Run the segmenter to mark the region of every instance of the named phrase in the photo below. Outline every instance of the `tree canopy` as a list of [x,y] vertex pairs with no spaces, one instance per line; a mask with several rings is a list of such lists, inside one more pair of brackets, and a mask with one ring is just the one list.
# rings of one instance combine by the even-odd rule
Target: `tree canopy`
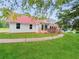
[[78,29],[79,31],[79,1],[77,0],[72,4],[72,8],[67,10],[62,10],[59,14],[59,18],[63,19],[59,22],[61,23],[62,21],[62,25],[67,25],[65,26],[69,27],[67,26],[69,21],[70,21],[70,25],[72,29],[76,29],[77,30]]
[[[0,0],[0,4],[5,7],[8,8],[13,11],[19,8],[23,11],[24,14],[28,14],[29,13],[29,15],[31,10],[33,10],[34,12],[33,15],[37,17],[43,18],[43,17],[48,17],[48,16],[51,16],[53,12],[55,9],[59,8],[63,4],[67,3],[68,2],[72,0],[61,0],[61,1],[60,0]],[[6,3],[6,2],[8,2]],[[7,3],[9,3],[7,4]],[[41,15],[43,15],[41,16]],[[44,16],[42,17],[42,16]]]

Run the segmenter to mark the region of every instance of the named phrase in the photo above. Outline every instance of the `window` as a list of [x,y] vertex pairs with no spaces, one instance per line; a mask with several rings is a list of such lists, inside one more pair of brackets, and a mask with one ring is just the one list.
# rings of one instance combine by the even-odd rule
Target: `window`
[[47,30],[47,25],[45,25],[45,30]]
[[43,27],[43,23],[41,26],[41,30],[45,29]]
[[31,23],[29,28],[32,29],[32,25]]
[[47,30],[47,24],[42,24],[41,26],[41,30]]
[[20,23],[17,23],[16,25],[16,29],[20,29]]

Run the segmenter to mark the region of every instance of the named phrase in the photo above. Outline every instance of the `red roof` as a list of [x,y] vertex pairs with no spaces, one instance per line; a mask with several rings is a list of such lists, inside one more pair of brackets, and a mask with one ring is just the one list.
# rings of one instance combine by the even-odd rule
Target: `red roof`
[[18,16],[16,20],[11,20],[7,21],[10,22],[23,23],[31,23],[36,24],[43,23],[47,23],[47,20],[41,20],[33,19],[32,17],[24,16],[20,16],[19,18]]

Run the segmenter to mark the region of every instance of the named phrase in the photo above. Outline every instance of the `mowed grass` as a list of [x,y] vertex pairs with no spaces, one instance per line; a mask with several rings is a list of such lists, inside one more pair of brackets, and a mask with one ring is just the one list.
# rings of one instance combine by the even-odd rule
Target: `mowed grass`
[[23,38],[35,38],[46,37],[53,36],[53,34],[46,34],[34,33],[0,33],[0,39],[10,39]]
[[5,30],[9,30],[9,28],[0,28],[0,30],[5,31]]
[[54,40],[47,41],[37,42],[23,43],[14,43],[10,44],[12,43],[6,44],[0,44],[0,59],[79,59],[79,34],[64,34],[66,35],[62,38],[61,38]]

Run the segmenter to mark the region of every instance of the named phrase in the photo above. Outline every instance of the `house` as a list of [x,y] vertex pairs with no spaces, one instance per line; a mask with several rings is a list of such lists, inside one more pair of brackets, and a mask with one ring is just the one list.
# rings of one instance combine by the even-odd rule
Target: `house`
[[56,23],[52,24],[49,24],[48,32],[51,33],[60,33],[61,31],[59,26],[57,25],[59,24],[54,24]]
[[24,16],[20,16],[19,18],[18,16],[16,20],[9,19],[8,21],[9,25],[9,32],[14,33],[19,33],[28,32],[32,32],[41,33],[39,32],[43,33],[47,33],[48,32],[48,28],[50,28],[49,25],[50,27],[50,22],[47,21],[49,20],[42,20],[36,19],[32,17]]

